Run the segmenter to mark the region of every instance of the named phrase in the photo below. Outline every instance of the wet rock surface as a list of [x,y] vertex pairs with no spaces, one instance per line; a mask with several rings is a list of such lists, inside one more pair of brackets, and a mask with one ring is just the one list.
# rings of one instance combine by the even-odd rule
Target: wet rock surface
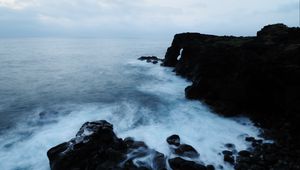
[[167,138],[167,143],[171,145],[179,146],[180,144],[180,137],[177,135],[172,135]]
[[174,170],[205,170],[207,169],[206,166],[199,164],[196,163],[192,161],[185,160],[179,157],[175,157],[177,158],[169,159],[168,163],[169,162],[170,167]]
[[249,37],[218,36],[195,33],[184,33],[175,35],[172,44],[167,50],[164,61],[162,65],[175,68],[174,71],[178,74],[194,82],[184,90],[187,98],[201,100],[218,113],[227,116],[233,116],[241,114],[249,116],[256,124],[264,129],[263,137],[274,139],[274,144],[264,144],[261,140],[257,140],[252,137],[246,139],[253,147],[250,153],[240,152],[234,161],[234,156],[227,155],[223,160],[235,165],[236,169],[299,169],[300,138],[299,134],[300,126],[300,28],[290,28],[283,24],[276,24],[266,26],[257,32],[257,36]]
[[128,149],[125,144],[124,141],[116,136],[113,131],[113,126],[109,123],[103,120],[99,121],[85,123],[80,129],[76,135],[76,137],[72,139],[68,142],[63,143],[52,148],[46,153],[48,157],[50,162],[50,166],[52,170],[77,169],[105,169],[118,168],[118,163],[122,161],[126,160],[126,154]]
[[142,56],[138,58],[138,60],[145,61],[149,63],[157,64],[157,63],[165,61],[164,60],[159,58],[155,56]]
[[178,154],[176,155],[192,158],[196,158],[200,156],[200,154],[196,151],[195,147],[194,149],[191,145],[184,144],[182,144],[178,146],[179,147],[175,149],[175,154]]
[[[286,170],[284,169],[291,170],[299,170],[300,168],[299,163],[300,159],[299,155],[300,153],[296,148],[298,147],[293,144],[292,142],[290,146],[281,146],[277,142],[273,143],[266,143],[260,142],[261,140],[253,138],[252,139],[254,140],[248,141],[253,146],[250,150],[246,151],[247,150],[239,151],[237,156],[236,159],[235,169],[241,170],[248,169],[262,170],[271,169]],[[295,149],[295,151],[291,150]]]
[[[170,159],[165,155],[148,147],[143,141],[136,141],[130,137],[123,139],[117,137],[113,130],[113,125],[103,119],[99,121],[89,122],[84,123],[76,135],[76,137],[67,142],[58,145],[48,150],[47,155],[49,159],[51,170],[128,170],[167,170],[167,161],[173,170],[199,170],[214,169],[213,165],[206,166],[199,163],[181,158],[178,156],[182,156],[190,158],[199,157],[199,153],[191,146],[186,144],[180,144],[180,137],[177,135],[172,135],[166,139],[176,139],[171,141],[175,141],[179,143],[179,145],[175,146],[178,151],[174,153],[178,157]],[[174,147],[172,142],[168,144]]]

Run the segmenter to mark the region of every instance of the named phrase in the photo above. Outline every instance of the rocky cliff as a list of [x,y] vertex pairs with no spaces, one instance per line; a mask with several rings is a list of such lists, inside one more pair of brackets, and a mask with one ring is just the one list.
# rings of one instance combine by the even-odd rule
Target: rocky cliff
[[262,121],[267,120],[264,125],[274,125],[269,120],[272,118],[277,121],[278,116],[282,120],[286,119],[295,120],[299,120],[300,104],[300,28],[289,28],[282,24],[268,25],[258,32],[256,37],[245,37],[217,36],[194,33],[185,33],[175,35],[172,46],[168,48],[163,65],[175,67],[176,73],[191,80],[193,84],[185,89],[186,97],[192,99],[200,99],[209,105],[218,112],[226,115],[247,114]]
[[[285,156],[287,164],[297,163],[299,158],[300,138],[299,134],[300,124],[300,28],[290,28],[283,24],[267,25],[258,32],[256,36],[249,37],[218,36],[195,33],[184,33],[175,35],[172,45],[168,48],[163,65],[175,68],[176,73],[192,81],[192,85],[187,87],[185,90],[186,97],[190,99],[198,99],[205,103],[218,113],[228,116],[244,114],[250,117],[259,125],[266,129],[266,132],[271,131],[268,135],[275,139],[277,149],[273,148],[274,154],[280,154],[275,150],[285,150],[285,153],[280,153],[283,159]],[[281,164],[286,169],[293,169],[299,165],[289,167]],[[289,160],[288,156],[293,154],[298,155]]]

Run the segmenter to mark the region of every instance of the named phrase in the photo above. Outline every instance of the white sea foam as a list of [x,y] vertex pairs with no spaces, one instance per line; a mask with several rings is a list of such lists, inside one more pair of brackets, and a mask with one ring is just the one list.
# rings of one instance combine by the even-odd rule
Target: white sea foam
[[[231,143],[235,145],[237,150],[247,149],[248,145],[241,136],[246,135],[257,137],[259,133],[259,129],[255,128],[250,121],[244,118],[234,119],[224,118],[213,113],[205,106],[198,101],[192,101],[185,99],[184,92],[184,88],[191,83],[175,75],[170,68],[164,68],[157,65],[148,64],[140,61],[133,61],[127,64],[131,73],[141,74],[147,77],[144,82],[133,88],[144,95],[152,96],[153,100],[160,99],[153,105],[158,108],[154,110],[147,104],[154,101],[146,101],[146,103],[139,103],[138,99],[131,98],[123,99],[115,103],[93,103],[87,104],[59,106],[64,109],[57,112],[68,112],[65,114],[58,114],[44,119],[50,121],[40,125],[32,125],[25,122],[19,124],[16,128],[1,136],[0,143],[0,169],[7,170],[21,169],[40,170],[45,170],[49,169],[49,165],[46,153],[48,149],[62,142],[67,141],[75,136],[76,133],[84,122],[104,119],[113,124],[115,131],[119,137],[124,138],[130,136],[143,141],[151,148],[163,153],[168,156],[172,157],[165,139],[172,134],[177,134],[181,137],[182,143],[186,143],[192,145],[200,153],[200,157],[197,161],[207,164],[222,165],[226,169],[232,169],[232,167],[223,162],[223,157],[217,154],[225,149],[224,144]],[[37,113],[34,117],[29,118],[28,122],[39,122],[41,119]]]

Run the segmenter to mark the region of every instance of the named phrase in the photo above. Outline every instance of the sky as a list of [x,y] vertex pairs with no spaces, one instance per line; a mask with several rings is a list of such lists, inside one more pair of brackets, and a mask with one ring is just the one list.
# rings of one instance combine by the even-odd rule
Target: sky
[[246,36],[247,35],[255,35],[257,31],[267,24],[279,23],[283,23],[289,26],[299,26],[299,0],[0,0],[0,37],[107,37],[167,37],[176,33],[185,32],[197,32],[209,34]]

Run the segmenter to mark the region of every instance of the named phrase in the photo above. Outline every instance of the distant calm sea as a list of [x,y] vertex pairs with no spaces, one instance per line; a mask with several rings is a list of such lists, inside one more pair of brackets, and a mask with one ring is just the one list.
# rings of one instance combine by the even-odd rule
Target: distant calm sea
[[170,155],[168,147],[165,141],[166,137],[175,133],[180,135],[184,143],[192,144],[201,154],[199,161],[216,165],[222,165],[227,169],[233,169],[222,162],[222,156],[218,155],[224,148],[224,143],[234,143],[238,149],[244,149],[248,147],[243,139],[245,135],[257,136],[260,132],[246,118],[230,119],[224,118],[212,113],[209,109],[198,101],[189,101],[184,98],[184,88],[191,83],[176,76],[172,69],[136,60],[141,55],[154,55],[162,57],[172,40],[113,39],[40,39],[0,39],[0,170],[45,170],[49,169],[46,153],[48,149],[62,142],[67,141],[73,137],[84,122],[88,121],[104,119],[114,124],[114,128],[118,136],[123,137],[131,136],[144,141],[152,148],[164,153]]

